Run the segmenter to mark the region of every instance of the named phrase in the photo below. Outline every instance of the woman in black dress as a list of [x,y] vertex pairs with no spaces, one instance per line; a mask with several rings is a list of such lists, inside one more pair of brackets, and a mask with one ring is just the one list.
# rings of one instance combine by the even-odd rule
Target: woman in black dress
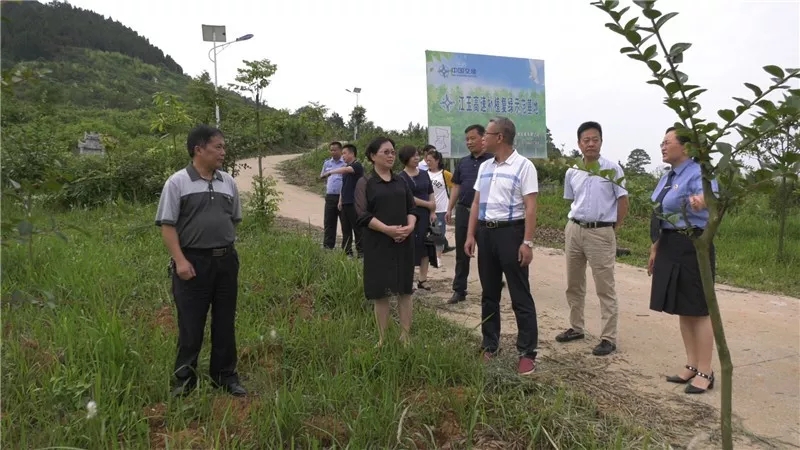
[[417,285],[418,289],[430,290],[426,283],[430,263],[430,259],[425,241],[430,225],[436,222],[436,203],[433,197],[434,188],[427,171],[418,169],[420,158],[414,146],[405,146],[398,153],[399,161],[404,165],[404,169],[400,174],[409,186],[414,197],[415,206],[414,213],[416,217],[416,226],[414,232],[415,254],[414,264],[419,267],[419,280]]
[[372,141],[366,148],[366,155],[374,167],[371,174],[360,179],[355,188],[355,206],[358,217],[357,225],[363,228],[362,237],[364,276],[364,289],[366,298],[375,302],[375,313],[379,330],[378,347],[382,345],[390,314],[390,298],[397,295],[401,329],[400,339],[405,345],[409,343],[413,308],[411,297],[413,290],[414,260],[414,245],[413,234],[416,222],[414,214],[414,198],[405,181],[392,172],[395,156],[394,141],[383,136]]
[[[689,139],[677,135],[674,128],[668,128],[661,146],[663,162],[671,164],[671,170],[661,178],[651,198],[662,206],[660,216],[667,217],[677,213],[679,217],[673,224],[654,215],[651,226],[652,244],[647,273],[652,275],[650,309],[679,316],[680,329],[687,357],[687,361],[681,373],[666,377],[667,382],[687,384],[685,393],[698,394],[714,387],[714,375],[711,367],[714,337],[712,326],[702,285],[696,251],[690,235],[700,236],[706,226],[709,213],[704,200],[700,165],[688,156],[685,146]],[[712,245],[711,254],[712,276],[715,275],[715,253]],[[712,179],[712,188],[716,193],[717,183]]]

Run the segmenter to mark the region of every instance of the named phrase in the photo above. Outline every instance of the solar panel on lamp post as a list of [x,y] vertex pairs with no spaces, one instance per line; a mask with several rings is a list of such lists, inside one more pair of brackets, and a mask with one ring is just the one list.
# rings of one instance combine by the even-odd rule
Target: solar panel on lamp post
[[217,60],[217,55],[226,47],[234,43],[248,40],[252,38],[254,34],[246,34],[237,38],[231,42],[226,42],[226,30],[225,26],[215,25],[208,25],[202,24],[203,41],[207,42],[211,42],[215,44],[209,52],[208,56],[214,65],[215,110],[216,127],[220,129],[220,114],[218,101],[217,97],[218,89]]

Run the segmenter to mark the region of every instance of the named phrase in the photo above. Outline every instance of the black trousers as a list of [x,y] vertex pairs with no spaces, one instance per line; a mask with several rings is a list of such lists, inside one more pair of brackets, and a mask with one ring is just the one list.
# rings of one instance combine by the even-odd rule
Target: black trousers
[[457,203],[455,210],[456,215],[455,222],[455,235],[456,259],[455,272],[452,287],[453,291],[465,295],[467,294],[467,285],[470,268],[470,259],[466,254],[464,250],[467,234],[470,209]]
[[482,325],[483,347],[486,351],[494,353],[498,351],[501,327],[500,306],[503,273],[505,275],[517,324],[518,334],[516,347],[520,355],[535,357],[538,343],[538,324],[535,306],[530,287],[528,267],[521,267],[518,258],[518,252],[524,238],[524,224],[509,226],[491,229],[479,225],[477,230],[478,262],[479,275],[482,288]]
[[339,194],[328,194],[325,196],[324,217],[324,231],[323,246],[328,249],[333,249],[336,243],[337,221],[342,221],[342,215],[338,208]]
[[235,332],[235,319],[238,289],[239,257],[232,245],[223,256],[214,256],[210,250],[198,250],[184,249],[184,255],[193,266],[196,273],[195,277],[189,280],[181,280],[172,268],[172,286],[174,299],[177,309],[179,334],[174,374],[178,385],[188,383],[194,385],[197,381],[197,362],[203,341],[206,318],[211,308],[211,353],[209,373],[213,382],[223,385],[239,381],[236,369],[237,355]]
[[353,240],[355,240],[356,253],[359,258],[363,256],[361,240],[361,236],[362,228],[357,226],[357,214],[354,204],[343,204],[341,214],[342,212],[341,222],[342,220],[343,246],[347,255],[353,256]]

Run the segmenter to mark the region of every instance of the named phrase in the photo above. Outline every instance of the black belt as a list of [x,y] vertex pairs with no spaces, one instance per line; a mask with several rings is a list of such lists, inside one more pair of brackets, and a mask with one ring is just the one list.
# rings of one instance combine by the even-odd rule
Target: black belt
[[703,228],[696,227],[692,227],[692,228],[670,229],[665,228],[660,230],[663,234],[676,233],[691,233],[696,236],[700,235],[704,232]]
[[584,228],[597,228],[612,227],[616,225],[616,222],[582,222],[575,219],[569,219],[573,222]]
[[196,248],[183,248],[182,250],[183,252],[200,256],[204,256],[221,257],[233,252],[234,248],[233,244],[228,246],[216,248],[208,248],[204,249]]
[[489,221],[483,221],[479,220],[478,223],[480,226],[492,229],[512,226],[519,225],[524,225],[526,219],[516,219],[518,220],[504,221],[491,220]]

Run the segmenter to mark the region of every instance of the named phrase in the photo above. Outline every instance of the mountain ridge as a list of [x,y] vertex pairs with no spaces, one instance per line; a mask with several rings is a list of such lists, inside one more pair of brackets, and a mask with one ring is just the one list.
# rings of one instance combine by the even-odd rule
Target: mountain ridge
[[20,62],[39,61],[51,61],[58,57],[60,49],[73,47],[119,53],[177,74],[188,76],[174,59],[133,29],[110,17],[106,17],[93,11],[74,6],[66,2],[41,3],[37,1],[5,1],[0,2],[0,15],[3,21],[0,33],[0,50],[2,54],[2,68],[6,69]]

